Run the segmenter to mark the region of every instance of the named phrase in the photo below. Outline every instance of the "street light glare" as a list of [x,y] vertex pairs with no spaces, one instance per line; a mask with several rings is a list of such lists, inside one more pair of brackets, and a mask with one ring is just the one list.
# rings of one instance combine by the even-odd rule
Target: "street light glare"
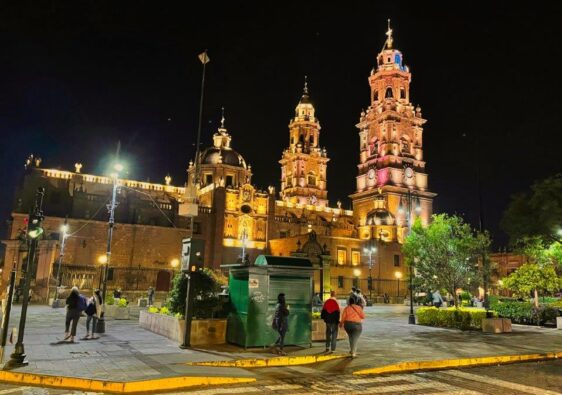
[[67,224],[65,224],[61,226],[61,232],[66,233],[67,233],[69,228]]
[[354,276],[359,277],[361,274],[361,270],[357,269],[354,269],[353,274],[354,272]]
[[102,264],[106,264],[107,262],[107,255],[100,255],[97,260],[98,260],[98,263]]
[[398,271],[395,272],[395,277],[398,279],[402,278],[402,273]]
[[173,259],[172,259],[170,263],[173,268],[175,268],[179,266],[179,259],[175,258]]
[[119,172],[123,171],[124,167],[121,163],[116,163],[114,166],[114,171],[115,169],[118,173]]

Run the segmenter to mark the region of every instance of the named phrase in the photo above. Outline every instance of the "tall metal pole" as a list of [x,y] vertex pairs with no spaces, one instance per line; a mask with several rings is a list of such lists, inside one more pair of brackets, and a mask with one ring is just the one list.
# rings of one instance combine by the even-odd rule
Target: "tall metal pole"
[[1,342],[0,359],[0,363],[3,363],[4,354],[9,327],[9,323],[14,292],[16,284],[16,267],[14,266],[10,275],[10,280],[9,291],[7,297],[6,305],[4,309],[2,323]]
[[62,238],[60,252],[58,260],[56,279],[56,283],[54,299],[52,307],[59,307],[57,302],[58,296],[58,291],[61,284],[61,277],[60,279],[61,271],[61,265],[63,260],[66,240],[68,236],[67,231],[67,220],[66,218],[64,224],[62,227]]
[[[114,225],[115,221],[114,214],[116,206],[116,196],[118,188],[118,176],[114,174],[113,178],[112,197],[109,209],[108,234],[106,250],[106,254],[107,260],[105,264],[103,275],[102,290],[102,300],[105,305],[106,297],[109,266],[111,261],[111,245]],[[105,320],[103,316],[98,320],[98,324],[96,330],[97,333],[105,333]]]
[[202,117],[204,98],[205,75],[206,71],[206,63],[208,63],[209,59],[207,55],[207,51],[206,49],[202,55],[203,57],[202,59],[200,54],[200,59],[203,64],[202,76],[201,85],[200,102],[199,109],[199,115],[197,135],[195,165],[195,175],[194,179],[196,186],[200,180],[200,176],[199,172],[200,168],[200,162],[199,158],[200,152],[201,126],[202,128]]
[[[413,266],[413,262],[410,262],[409,267],[409,279],[410,301],[410,311],[408,319],[408,324],[415,324],[415,318],[413,304],[413,277],[414,273]],[[408,189],[408,236],[411,232],[412,224],[412,194],[410,189]]]
[[186,286],[185,312],[184,318],[185,322],[184,329],[184,338],[183,342],[179,347],[183,349],[191,348],[190,340],[191,330],[192,312],[191,314],[192,304],[190,299],[191,289],[191,275],[189,271],[185,273],[187,283]]
[[23,288],[23,297],[17,342],[14,351],[11,355],[9,360],[6,365],[9,368],[24,366],[28,364],[26,357],[24,345],[23,341],[25,328],[27,310],[29,301],[29,290],[32,277],[34,270],[35,256],[41,232],[36,233],[36,237],[30,237],[30,230],[40,230],[41,224],[43,218],[42,207],[45,191],[42,187],[37,189],[34,212],[29,217],[29,225],[27,237],[30,246],[27,261],[24,285]]

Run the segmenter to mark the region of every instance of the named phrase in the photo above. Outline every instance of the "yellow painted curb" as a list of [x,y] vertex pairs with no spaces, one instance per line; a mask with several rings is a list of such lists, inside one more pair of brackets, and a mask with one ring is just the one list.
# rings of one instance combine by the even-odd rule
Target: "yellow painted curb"
[[129,393],[127,394],[150,392],[176,390],[196,386],[248,383],[257,381],[255,378],[227,377],[192,377],[186,376],[174,377],[128,382],[123,382],[109,381],[70,377],[54,376],[26,373],[21,373],[9,371],[0,371],[0,382],[16,384],[21,384],[79,390],[108,392],[115,393]]
[[410,361],[367,369],[356,371],[352,373],[355,375],[374,375],[388,373],[397,373],[427,370],[432,370],[475,366],[499,364],[507,364],[511,363],[536,361],[562,358],[562,352],[550,352],[552,353],[496,356],[471,358],[439,360],[421,361]]
[[190,362],[185,364],[193,366],[231,367],[246,368],[272,367],[277,366],[290,366],[311,364],[335,359],[346,358],[349,356],[345,355],[332,354],[330,355],[315,355],[293,356],[275,357],[267,359],[245,359],[225,361]]

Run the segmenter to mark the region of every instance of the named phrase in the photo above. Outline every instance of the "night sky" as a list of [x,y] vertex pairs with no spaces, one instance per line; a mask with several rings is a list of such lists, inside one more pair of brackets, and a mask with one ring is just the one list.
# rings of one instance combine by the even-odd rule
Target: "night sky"
[[276,2],[277,7],[245,2],[214,3],[208,0],[203,8],[177,6],[166,2],[51,1],[25,6],[23,2],[3,3],[0,12],[0,181],[0,217],[8,219],[14,188],[22,174],[24,161],[31,151],[42,157],[44,166],[73,170],[73,163],[82,161],[84,173],[100,173],[120,140],[129,165],[129,178],[161,182],[168,172],[176,185],[185,183],[185,169],[194,152],[202,67],[196,55],[207,48],[212,62],[208,64],[202,142],[207,147],[220,121],[220,107],[225,106],[226,125],[233,138],[232,145],[253,166],[255,184],[264,190],[270,183],[279,188],[281,152],[288,144],[288,123],[302,92],[304,75],[308,75],[310,94],[322,127],[320,142],[329,151],[328,186],[331,205],[340,199],[350,208],[348,195],[354,192],[358,158],[358,133],[355,127],[361,110],[369,105],[368,75],[384,42],[387,17],[392,19],[396,47],[402,51],[413,75],[410,98],[421,107],[427,122],[424,131],[424,147],[431,190],[438,193],[434,211],[465,214],[467,220],[477,225],[478,211],[476,165],[480,157],[485,226],[493,232],[496,248],[507,242],[497,225],[512,193],[526,189],[533,181],[562,171],[560,156],[561,108],[562,10],[547,2],[529,2],[528,8],[517,8],[513,2],[463,2],[463,7],[448,8],[451,2],[425,1],[402,3],[393,1],[335,2]]

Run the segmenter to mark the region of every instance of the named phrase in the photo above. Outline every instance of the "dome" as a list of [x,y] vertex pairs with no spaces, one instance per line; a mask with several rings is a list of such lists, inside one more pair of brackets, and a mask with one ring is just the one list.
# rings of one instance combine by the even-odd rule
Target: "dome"
[[246,168],[246,163],[243,157],[237,152],[230,148],[226,148],[210,147],[201,152],[201,164],[221,164]]
[[368,225],[392,225],[395,223],[395,219],[393,215],[389,211],[385,209],[374,209],[368,213],[366,223]]

